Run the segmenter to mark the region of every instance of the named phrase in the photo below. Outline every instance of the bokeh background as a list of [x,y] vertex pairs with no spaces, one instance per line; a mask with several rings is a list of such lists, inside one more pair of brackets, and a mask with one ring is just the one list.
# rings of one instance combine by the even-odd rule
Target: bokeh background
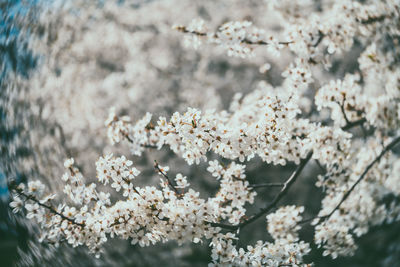
[[[107,139],[104,124],[109,108],[114,106],[119,114],[130,115],[135,121],[149,111],[156,116],[171,116],[174,111],[184,111],[188,106],[203,109],[227,109],[235,93],[245,94],[255,89],[261,80],[277,86],[282,83],[281,73],[293,58],[289,53],[274,58],[262,48],[256,48],[256,58],[246,59],[229,58],[220,48],[206,45],[198,50],[186,48],[184,35],[171,29],[174,24],[189,24],[193,18],[202,18],[212,31],[228,20],[247,20],[279,36],[280,23],[268,9],[267,1],[257,0],[242,1],[238,0],[213,1],[177,0],[86,1],[82,0],[59,1],[43,0],[0,0],[0,7],[0,199],[0,266],[206,266],[210,260],[208,243],[179,245],[173,242],[142,248],[130,245],[128,241],[112,240],[106,245],[104,255],[98,260],[84,248],[80,247],[74,249],[65,244],[57,248],[45,243],[37,243],[39,229],[29,221],[12,213],[8,206],[10,199],[7,181],[25,182],[34,179],[40,179],[55,192],[62,192],[63,160],[72,156],[89,182],[95,180],[95,161],[101,155],[112,152],[118,155],[127,155],[142,172],[139,183],[156,185],[159,180],[152,167],[154,159],[163,165],[169,165],[172,173],[180,172],[189,177],[189,183],[205,197],[216,192],[218,184],[205,170],[206,164],[190,167],[166,149],[161,151],[148,151],[140,158],[131,156],[125,145],[111,146]],[[322,266],[400,266],[400,224],[370,229],[370,233],[359,240],[360,247],[354,257],[331,260],[314,247],[306,261]],[[314,185],[321,169],[312,162],[281,204],[305,205],[307,212],[303,217],[310,217],[318,211],[322,194]],[[310,96],[324,82],[334,78],[342,78],[346,72],[353,72],[357,67],[356,60],[361,51],[360,45],[356,43],[349,53],[335,60],[330,71],[313,70],[316,78],[310,89]],[[267,165],[256,159],[247,164],[247,177],[252,182],[282,182],[295,168],[292,164],[283,167]],[[265,221],[261,220],[240,234],[243,246],[259,240],[272,240],[265,228]],[[248,209],[250,214],[273,198],[275,189],[265,188],[258,192],[256,204]],[[306,12],[319,9],[326,1],[310,0],[299,12]],[[305,227],[301,233],[302,239],[312,243],[313,233],[311,227]],[[259,67],[266,63],[272,67],[265,73],[260,72]]]

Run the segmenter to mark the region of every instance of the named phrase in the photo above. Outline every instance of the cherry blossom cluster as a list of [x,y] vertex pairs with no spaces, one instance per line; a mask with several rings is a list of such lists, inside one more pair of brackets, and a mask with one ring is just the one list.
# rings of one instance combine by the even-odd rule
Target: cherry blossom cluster
[[[134,168],[128,168],[133,163],[123,157],[113,158],[111,154],[99,159],[96,164],[97,176],[100,182],[106,184],[110,181],[114,182],[110,185],[118,191],[122,188],[125,201],[118,200],[111,205],[110,194],[97,191],[94,183],[86,187],[82,182],[82,175],[73,165],[73,160],[68,160],[64,163],[68,169],[62,179],[67,182],[64,192],[78,208],[63,203],[55,207],[51,202],[56,195],[43,196],[44,185],[39,182],[29,182],[27,190],[22,186],[16,188],[16,195],[11,205],[15,211],[19,211],[23,197],[25,201],[26,217],[35,219],[44,229],[42,238],[53,242],[57,244],[64,239],[73,246],[86,244],[93,253],[98,253],[103,243],[116,236],[126,239],[130,238],[133,244],[137,243],[141,246],[147,246],[152,243],[174,239],[179,242],[188,241],[198,242],[204,236],[210,238],[212,234],[218,232],[218,228],[211,227],[209,223],[216,219],[215,207],[206,201],[199,198],[199,194],[191,189],[187,192],[177,195],[168,187],[168,183],[162,182],[162,190],[149,186],[143,188],[135,187],[132,180],[139,172]],[[182,183],[183,177],[178,175],[178,184]]]
[[[111,110],[110,116],[114,118],[114,123],[106,123],[108,127],[109,137],[112,142],[118,138],[125,137],[132,145],[133,154],[140,155],[146,146],[161,148],[164,145],[169,145],[170,149],[184,158],[190,164],[199,164],[201,160],[206,160],[206,153],[211,150],[228,159],[238,159],[242,162],[250,159],[257,155],[265,161],[283,165],[288,161],[293,161],[297,163],[306,155],[309,150],[316,150],[315,157],[326,163],[334,164],[336,159],[339,163],[345,159],[335,156],[345,153],[351,135],[341,130],[328,127],[321,127],[306,120],[293,120],[300,111],[297,104],[296,95],[279,92],[269,87],[264,87],[252,93],[232,104],[231,112],[224,111],[217,113],[207,110],[204,115],[198,110],[190,108],[184,114],[174,113],[169,122],[162,116],[153,129],[145,131],[149,122],[147,114],[144,124],[142,119],[136,125],[128,124],[128,120],[124,115],[120,121]],[[340,145],[336,145],[337,141]]]
[[130,197],[134,191],[133,186],[131,181],[140,174],[140,171],[135,168],[136,167],[128,168],[132,165],[132,161],[128,160],[123,156],[118,158],[114,158],[112,154],[101,157],[96,163],[96,167],[97,177],[99,181],[105,185],[111,182],[111,187],[115,188],[117,192],[123,189],[123,197]]
[[350,50],[356,38],[360,38],[361,42],[371,37],[375,41],[380,29],[384,29],[390,34],[399,34],[398,15],[398,3],[392,0],[375,2],[371,1],[365,4],[355,1],[343,0],[324,4],[323,12],[314,12],[309,16],[305,10],[316,11],[311,8],[311,1],[302,1],[294,3],[287,1],[268,1],[269,7],[281,15],[281,19],[287,21],[284,25],[283,41],[278,41],[274,34],[267,34],[264,30],[251,27],[252,23],[248,21],[233,21],[223,24],[216,33],[212,32],[207,32],[204,26],[204,21],[197,19],[191,22],[189,26],[174,26],[178,30],[191,35],[196,35],[194,45],[197,49],[201,43],[200,37],[206,38],[208,42],[215,43],[225,48],[230,56],[247,57],[253,55],[253,44],[265,45],[272,54],[279,55],[279,51],[287,47],[299,57],[307,60],[311,63],[322,63],[328,68],[331,64],[330,55]]
[[364,89],[368,97],[364,102],[366,113],[366,119],[374,126],[381,129],[397,129],[399,124],[399,109],[400,107],[398,102],[399,98],[400,73],[398,68],[391,67],[395,62],[395,58],[392,51],[384,53],[376,47],[376,44],[372,44],[363,51],[358,60],[365,84]]
[[210,245],[212,246],[212,258],[213,262],[208,266],[285,266],[308,267],[312,265],[303,263],[303,256],[309,253],[310,249],[308,244],[302,241],[298,242],[287,242],[280,240],[275,240],[275,242],[264,242],[260,240],[254,246],[248,245],[247,249],[237,248],[236,243],[238,238],[233,234],[229,233],[224,235],[220,234],[213,238]]
[[207,170],[211,172],[213,176],[220,180],[220,189],[216,195],[215,199],[213,200],[217,205],[221,207],[220,210],[222,219],[228,219],[229,223],[236,225],[240,223],[241,219],[245,216],[246,209],[244,207],[245,203],[253,204],[256,192],[250,191],[249,182],[245,180],[246,176],[244,172],[245,165],[236,164],[233,162],[228,167],[224,168],[216,161],[210,161]]
[[282,207],[275,212],[267,215],[268,227],[268,231],[275,240],[285,240],[289,243],[298,241],[298,235],[297,231],[301,228],[298,224],[303,218],[299,215],[304,211],[304,207],[288,206],[284,206],[286,207]]
[[253,26],[250,21],[233,21],[227,22],[221,25],[216,32],[208,32],[204,24],[206,23],[200,19],[194,19],[187,27],[179,25],[173,27],[177,30],[189,34],[185,36],[185,42],[186,46],[191,46],[198,49],[202,43],[202,38],[205,38],[207,43],[211,43],[216,44],[226,51],[228,56],[239,57],[241,58],[254,57],[253,45],[264,45],[268,44],[268,51],[274,55],[279,55],[279,51],[289,44],[286,42],[279,42],[273,35],[269,34],[264,30]]
[[332,81],[327,85],[324,86],[319,89],[315,98],[315,103],[320,110],[323,108],[329,108],[331,111],[331,119],[339,126],[345,126],[350,121],[355,121],[361,119],[364,112],[364,101],[360,96],[362,89],[358,82],[360,78],[359,75],[355,75],[347,74],[343,80]]
[[67,205],[68,201],[57,206],[52,203],[56,195],[44,195],[45,187],[40,181],[29,182],[27,189],[22,185],[15,189],[14,201],[10,205],[16,213],[22,208],[24,200],[27,218],[36,220],[44,230],[42,238],[56,244],[65,240],[73,246],[86,245],[92,252],[97,253],[101,251],[101,246],[108,238],[119,237],[123,239],[130,239],[132,244],[143,246],[175,239],[179,244],[189,241],[197,243],[204,238],[210,239],[222,229],[212,224],[222,220],[237,224],[244,215],[245,211],[244,204],[253,202],[255,193],[250,191],[244,173],[244,166],[232,163],[228,168],[220,168],[210,162],[210,171],[221,180],[221,187],[216,196],[207,200],[201,199],[198,192],[188,188],[189,184],[186,177],[178,173],[175,179],[176,186],[167,176],[168,167],[156,166],[161,179],[160,188],[152,186],[138,187],[134,185],[135,178],[140,172],[124,156],[116,158],[112,154],[100,157],[96,164],[97,179],[106,186],[109,182],[116,191],[121,191],[125,200],[118,200],[112,204],[109,193],[96,191],[96,184],[85,185],[83,176],[75,166],[73,158],[66,160],[64,164],[67,171],[61,179],[66,183],[64,192],[68,197],[69,201],[78,207]]
[[238,251],[232,244],[233,234],[219,234],[222,228],[212,225],[220,220],[226,220],[233,224],[238,224],[246,211],[243,207],[246,202],[252,203],[256,192],[250,192],[247,181],[245,181],[244,166],[233,163],[227,167],[223,167],[217,162],[211,161],[208,170],[221,181],[221,187],[214,198],[206,200],[199,198],[199,193],[191,189],[185,190],[189,185],[186,178],[181,174],[176,175],[176,185],[172,184],[167,175],[168,167],[156,166],[161,178],[160,189],[150,185],[143,188],[134,186],[133,181],[140,171],[130,167],[133,163],[124,157],[115,158],[111,154],[100,158],[96,163],[97,179],[104,184],[113,183],[110,185],[118,191],[122,188],[125,199],[111,203],[110,194],[97,191],[95,183],[85,186],[82,175],[74,165],[74,159],[67,159],[64,164],[67,171],[62,178],[66,183],[64,192],[75,206],[71,206],[66,203],[54,206],[55,194],[45,195],[45,187],[40,181],[30,182],[26,189],[22,184],[16,188],[14,200],[10,205],[16,213],[24,207],[27,218],[35,220],[44,230],[41,239],[57,244],[65,240],[73,246],[85,245],[98,256],[103,243],[110,238],[119,237],[123,239],[130,239],[132,244],[143,246],[174,239],[179,243],[190,241],[196,243],[205,239],[212,239],[213,252],[212,257],[214,263],[242,265],[244,263],[276,264],[291,263],[301,266],[302,255],[309,253],[308,245],[304,243],[284,243],[279,240],[275,243],[258,243],[254,249],[248,248],[247,252],[242,249]]
[[[331,109],[331,119],[340,126],[344,126],[351,121],[356,121],[364,117],[370,124],[381,129],[395,129],[399,124],[399,105],[398,101],[399,97],[398,93],[399,79],[399,75],[398,71],[393,72],[387,69],[381,70],[374,69],[373,66],[367,67],[367,61],[376,56],[368,47],[367,50],[361,55],[359,59],[363,74],[364,79],[374,79],[373,84],[369,83],[363,88],[360,84],[360,75],[347,74],[343,80],[332,81],[328,84],[319,89],[315,98],[315,102],[319,109],[323,108],[327,108]],[[382,89],[372,91],[367,87],[372,86],[377,87],[382,86]],[[387,81],[387,84],[382,81]],[[381,72],[388,72],[383,74]]]
[[[386,221],[390,222],[400,219],[400,208],[391,203],[389,207],[384,203],[384,199],[390,195],[398,195],[397,186],[393,183],[398,183],[400,177],[397,169],[399,158],[392,153],[385,154],[377,164],[372,167],[365,177],[349,196],[347,201],[342,203],[339,209],[335,209],[345,194],[351,190],[351,186],[356,182],[370,163],[381,153],[384,147],[373,139],[369,139],[365,146],[359,148],[351,153],[351,157],[356,158],[353,162],[343,163],[346,167],[342,172],[333,174],[328,174],[320,178],[322,182],[318,185],[323,185],[326,195],[322,202],[322,208],[319,214],[319,218],[315,220],[316,228],[315,241],[319,246],[323,246],[325,256],[330,254],[335,258],[339,255],[352,255],[357,247],[354,238],[356,236],[360,236],[366,233],[371,225],[380,225]],[[388,144],[388,139],[384,144]]]

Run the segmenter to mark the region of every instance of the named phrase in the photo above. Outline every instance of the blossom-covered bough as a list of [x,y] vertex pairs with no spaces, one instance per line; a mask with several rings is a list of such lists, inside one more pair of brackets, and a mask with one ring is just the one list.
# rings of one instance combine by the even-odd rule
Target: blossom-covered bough
[[[10,204],[14,211],[25,210],[27,218],[35,220],[43,230],[41,238],[55,244],[65,241],[74,246],[86,245],[97,257],[101,254],[102,246],[108,239],[118,237],[143,246],[174,240],[181,244],[185,242],[211,242],[212,265],[229,266],[307,266],[302,257],[310,252],[310,245],[299,238],[298,230],[309,222],[315,229],[314,242],[332,257],[352,255],[356,248],[355,238],[367,233],[370,227],[400,220],[400,206],[396,200],[400,195],[400,159],[394,148],[400,143],[400,57],[400,2],[395,0],[358,2],[342,0],[323,4],[330,7],[312,11],[311,15],[299,14],[298,10],[312,9],[310,1],[271,1],[271,6],[286,20],[280,36],[275,36],[247,21],[235,21],[224,23],[215,31],[208,30],[203,20],[195,20],[188,26],[173,26],[184,34],[185,42],[199,49],[204,42],[221,47],[230,56],[245,58],[257,57],[257,48],[264,48],[275,57],[285,50],[289,50],[295,58],[282,74],[284,80],[281,86],[275,87],[263,81],[255,90],[245,95],[235,94],[228,110],[203,110],[188,108],[186,112],[176,112],[170,117],[153,118],[150,112],[134,124],[128,116],[119,116],[112,108],[105,123],[111,144],[122,143],[127,145],[133,155],[140,156],[148,149],[169,149],[189,165],[208,162],[207,171],[220,182],[218,192],[205,198],[189,186],[191,178],[178,173],[172,177],[168,167],[155,162],[153,167],[160,177],[159,186],[137,186],[140,172],[126,156],[103,155],[95,163],[98,182],[105,186],[110,185],[120,196],[116,198],[98,189],[95,183],[88,184],[72,158],[65,161],[64,192],[69,198],[56,206],[57,195],[48,192],[40,181],[31,181],[26,185],[11,185],[14,189],[14,201]],[[303,219],[301,215],[307,207],[299,206],[278,206],[312,158],[320,164],[325,173],[314,181],[324,192],[321,209],[314,217]],[[259,157],[265,164],[284,165],[290,162],[297,164],[296,170],[280,183],[251,184],[246,180],[245,163]],[[356,41],[362,49],[358,59],[358,71],[321,85],[314,95],[310,91],[311,84],[318,84],[318,71],[330,68],[336,59],[350,50]],[[243,249],[238,244],[240,231],[262,217],[266,218],[267,229],[274,241],[268,242],[260,241]],[[254,214],[246,214],[246,207],[255,201],[256,189],[262,187],[278,187],[278,191],[271,201]],[[211,153],[232,163],[227,165],[209,158]],[[383,201],[390,195],[396,196],[392,202]]]

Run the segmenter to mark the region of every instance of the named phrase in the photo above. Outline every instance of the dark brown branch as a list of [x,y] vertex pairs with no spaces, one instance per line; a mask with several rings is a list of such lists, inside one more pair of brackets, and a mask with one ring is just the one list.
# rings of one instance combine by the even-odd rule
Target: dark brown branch
[[400,136],[396,137],[391,143],[387,145],[377,157],[368,165],[364,171],[360,176],[358,179],[344,195],[341,200],[331,212],[327,215],[319,217],[321,219],[325,220],[332,216],[335,211],[338,210],[343,203],[350,195],[355,188],[365,177],[369,171],[376,163],[380,161],[380,160],[385,154],[396,146],[400,141]]
[[320,31],[318,31],[319,35],[317,42],[312,46],[317,47],[321,42],[325,36],[324,33],[323,33]]
[[221,223],[208,222],[211,226],[216,227],[218,227],[234,231],[235,230],[236,230],[241,226],[239,225],[233,225]]
[[[323,32],[319,31],[318,32],[318,38],[315,44],[312,45],[312,47],[317,47],[322,41],[325,36],[325,34]],[[308,61],[310,61],[308,62],[312,64],[316,64],[318,63],[314,58],[310,57]]]
[[[145,148],[152,148],[157,149],[158,147],[154,145],[146,144],[143,144],[139,145]],[[131,143],[133,143],[133,140],[129,137],[128,133],[124,132],[122,132],[123,136]]]
[[383,21],[387,16],[385,15],[380,15],[382,16],[375,17],[371,17],[365,20],[361,20],[360,22],[365,25]]
[[[224,228],[230,230],[236,230],[251,223],[274,208],[275,206],[287,192],[291,186],[296,180],[308,162],[312,157],[313,152],[311,150],[307,155],[305,159],[302,159],[296,170],[292,174],[288,180],[283,184],[283,188],[281,190],[271,203],[259,212],[243,222],[237,225],[232,225],[221,223],[210,223],[212,226]],[[343,130],[347,130],[359,125],[361,125],[366,121],[365,117],[357,121],[351,122],[342,128]],[[306,222],[313,220],[314,218],[303,220]],[[299,222],[302,223],[304,222]]]
[[[187,28],[183,26],[180,26],[175,29],[177,30],[184,33],[187,33],[203,37],[207,36],[208,34],[203,32],[193,31],[188,30]],[[272,44],[265,41],[262,41],[262,40],[255,42],[252,41],[247,39],[240,40],[242,41],[240,42],[243,43],[251,45],[269,45]],[[291,41],[287,42],[279,42],[279,44],[286,45],[287,45],[294,42]],[[213,37],[217,38],[217,35],[215,34],[214,33]]]
[[284,186],[284,183],[262,183],[260,184],[250,184],[248,187],[255,189],[255,188],[270,187],[280,187]]
[[343,127],[342,126],[342,130],[348,130],[354,127],[359,125],[363,125],[366,121],[366,120],[367,119],[363,118],[356,121],[352,122],[351,122]]
[[343,102],[341,105],[338,101],[337,103],[340,107],[341,111],[346,122],[346,125],[349,125],[351,123],[348,118],[346,114],[344,106],[345,98],[344,98]]
[[272,202],[255,214],[248,219],[237,225],[232,225],[220,223],[211,223],[212,226],[219,227],[231,230],[235,230],[243,227],[253,222],[274,208],[276,205],[284,196],[297,179],[306,165],[312,157],[313,152],[309,152],[306,157],[307,158],[302,159],[300,163],[296,169],[283,185],[283,186],[279,193],[275,197]]
[[146,144],[141,144],[142,147],[146,148],[157,149],[158,147],[154,145]]
[[260,217],[267,213],[274,208],[276,204],[280,201],[297,179],[300,175],[302,171],[311,158],[312,158],[313,153],[312,151],[307,154],[306,158],[302,159],[300,163],[296,169],[289,178],[284,184],[283,187],[280,192],[276,196],[271,203],[254,215],[247,220],[243,222],[238,226],[241,227],[241,228],[251,223],[256,220]]
[[[136,194],[137,194],[143,199],[144,199],[143,197],[138,191],[133,184],[132,182],[132,188]],[[126,178],[122,178],[122,180],[126,182],[128,185],[131,184],[131,181]]]
[[[261,41],[254,42],[252,41],[247,39],[243,39],[241,42],[246,44],[253,45],[268,45],[272,44],[265,41],[259,40]],[[293,41],[290,41],[286,42],[278,42],[278,44],[284,45],[288,45],[292,43],[293,43]]]
[[38,204],[38,205],[47,209],[52,213],[57,215],[61,217],[64,220],[66,220],[70,222],[75,225],[79,226],[83,228],[85,227],[85,224],[83,223],[77,223],[74,219],[67,217],[50,206],[42,203],[34,197],[35,196],[25,194],[22,190],[14,189],[16,190],[18,194],[23,196],[27,199],[31,200]]
[[320,217],[318,217],[317,215],[317,217],[313,217],[302,220],[298,222],[297,223],[293,228],[294,228],[298,225],[299,225],[303,224],[308,223]]
[[297,224],[302,224],[307,223],[316,219],[320,219],[319,223],[318,224],[332,216],[336,210],[338,210],[343,203],[350,195],[355,188],[365,177],[369,171],[373,166],[375,164],[380,161],[380,160],[384,155],[386,153],[400,143],[400,136],[396,138],[395,138],[390,144],[386,146],[378,156],[368,165],[364,171],[357,180],[352,186],[345,194],[342,198],[341,200],[336,206],[328,215],[322,216],[318,216],[302,220]]
[[154,164],[154,168],[167,180],[168,184],[174,191],[177,195],[181,195],[180,194],[179,192],[170,179],[159,166],[159,165],[155,159]]

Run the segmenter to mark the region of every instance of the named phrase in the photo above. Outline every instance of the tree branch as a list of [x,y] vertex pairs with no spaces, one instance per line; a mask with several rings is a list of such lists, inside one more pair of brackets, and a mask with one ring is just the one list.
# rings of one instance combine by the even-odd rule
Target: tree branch
[[[203,32],[193,31],[188,30],[185,26],[179,26],[175,29],[177,30],[184,33],[187,33],[203,37],[207,36],[208,34]],[[250,40],[246,39],[241,40],[241,42],[242,43],[243,43],[251,45],[269,45],[272,44],[265,41],[260,41],[254,42]],[[287,42],[279,42],[279,44],[286,45],[287,45],[294,42],[291,41]],[[217,38],[217,35],[215,34],[214,33],[213,37]]]
[[247,220],[239,224],[239,227],[243,227],[251,223],[268,212],[275,207],[276,204],[280,201],[297,179],[306,165],[312,157],[313,153],[312,151],[307,154],[306,158],[302,159],[300,163],[296,169],[289,178],[284,184],[283,187],[276,197],[274,198],[272,202],[251,217]]
[[357,121],[351,122],[343,127],[342,126],[342,130],[346,130],[345,131],[350,129],[354,127],[359,125],[363,125],[366,121],[366,120],[367,119],[363,118],[358,120]]
[[[313,152],[312,150],[307,154],[306,158],[302,159],[300,163],[296,169],[289,178],[283,185],[282,189],[276,196],[271,203],[248,219],[241,223],[237,225],[232,225],[221,223],[211,223],[212,226],[219,227],[231,230],[235,230],[243,227],[251,223],[270,211],[275,207],[275,206],[283,197],[288,191],[289,189],[296,180],[308,162],[312,158]],[[351,122],[342,128],[343,130],[347,130],[358,125],[362,125],[367,119],[363,118],[357,121]],[[309,221],[313,219],[306,220]]]
[[376,22],[380,22],[384,20],[389,16],[385,15],[380,15],[382,16],[374,17],[370,17],[368,18],[369,19],[363,20],[358,21],[362,24],[366,25],[371,24]]
[[245,226],[253,222],[274,208],[276,205],[284,196],[297,179],[304,168],[312,157],[313,153],[312,151],[307,154],[306,158],[302,159],[300,163],[296,169],[283,185],[281,190],[275,197],[272,202],[255,214],[248,219],[237,225],[232,225],[220,223],[209,223],[215,227],[219,227],[231,230],[236,230]]
[[75,225],[79,226],[83,228],[85,227],[85,224],[83,223],[78,223],[73,219],[66,216],[56,210],[52,207],[48,205],[42,203],[33,196],[31,195],[26,194],[21,190],[15,189],[18,194],[23,196],[27,199],[29,199],[33,201],[39,205],[39,206],[43,207],[48,210],[52,213],[57,215],[61,217],[61,218],[70,222]]
[[332,216],[336,210],[338,210],[343,203],[350,195],[355,188],[365,177],[369,171],[373,166],[375,164],[380,161],[380,160],[389,150],[393,149],[396,145],[400,143],[400,136],[398,136],[389,144],[385,147],[382,151],[366,168],[357,180],[345,194],[342,198],[341,200],[329,214],[322,216],[318,216],[302,220],[297,224],[302,224],[307,223],[316,219],[320,219],[320,220],[317,224],[321,223],[322,221],[326,220]]
[[284,186],[284,183],[262,183],[260,184],[250,184],[248,187],[255,189],[255,188],[270,187],[280,187]]
[[170,179],[159,166],[159,165],[155,159],[154,164],[154,168],[167,180],[168,184],[174,191],[178,196],[181,195]]
[[400,136],[397,136],[391,143],[387,145],[377,157],[368,165],[364,171],[357,180],[351,187],[344,195],[341,200],[333,210],[327,215],[319,217],[316,217],[325,220],[332,216],[335,211],[338,210],[343,203],[350,195],[355,188],[365,177],[369,171],[376,163],[380,161],[380,160],[387,152],[395,147],[400,141]]
[[340,102],[336,102],[340,107],[341,111],[346,122],[346,125],[349,125],[351,123],[348,118],[346,114],[344,106],[345,98],[345,96],[342,104],[338,103]]
[[319,36],[317,42],[312,46],[317,47],[321,42],[325,36],[323,32],[319,31],[318,30]]
[[[131,139],[128,134],[129,133],[124,132],[121,131],[124,137],[131,143],[133,143],[132,137]],[[157,146],[148,144],[141,144],[140,146],[144,147],[145,148],[152,148],[157,149]]]

